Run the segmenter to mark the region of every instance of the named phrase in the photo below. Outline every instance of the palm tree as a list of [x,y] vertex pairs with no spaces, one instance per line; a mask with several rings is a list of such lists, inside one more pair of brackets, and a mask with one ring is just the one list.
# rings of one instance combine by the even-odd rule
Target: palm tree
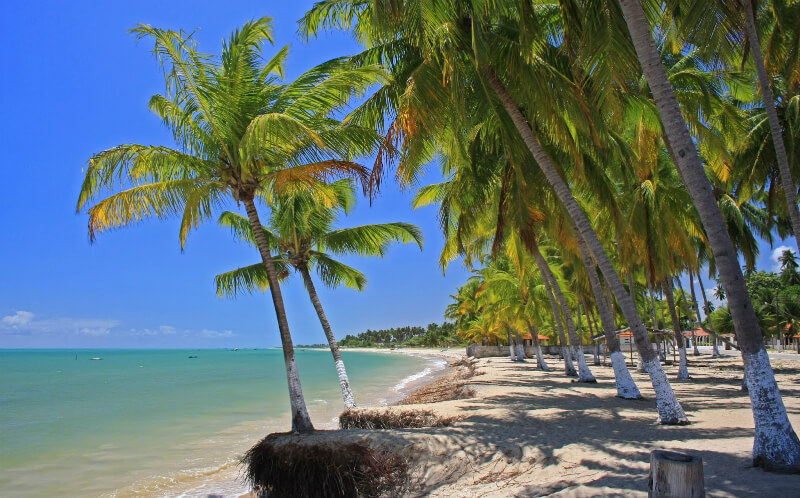
[[[376,66],[353,67],[347,60],[335,60],[313,68],[288,84],[278,81],[289,49],[281,49],[270,61],[262,62],[261,51],[265,42],[271,42],[271,19],[264,18],[246,23],[226,40],[218,57],[199,52],[190,34],[140,25],[132,31],[139,37],[154,40],[154,51],[164,69],[166,93],[151,97],[150,107],[171,131],[178,148],[126,144],[98,153],[90,159],[78,201],[78,211],[111,190],[112,194],[89,207],[89,232],[92,239],[100,232],[136,223],[144,218],[181,216],[180,239],[182,248],[188,232],[213,215],[226,200],[244,204],[251,227],[261,227],[255,201],[297,189],[306,189],[323,199],[330,196],[323,182],[334,176],[357,176],[366,180],[368,171],[349,159],[369,153],[381,143],[373,130],[344,125],[331,117],[354,95],[358,95],[384,76]],[[278,277],[264,232],[253,229],[267,277],[280,332],[289,389],[293,431],[304,432],[314,431],[305,405]]]
[[785,143],[783,129],[777,113],[775,101],[766,68],[756,25],[756,17],[757,11],[755,3],[751,0],[742,0],[742,7],[744,11],[747,39],[756,69],[759,85],[762,91],[764,106],[768,119],[773,145],[775,150],[778,168],[796,243],[800,249],[800,211],[798,207],[798,202],[795,182],[792,177],[790,166]]
[[728,294],[729,308],[741,348],[755,422],[754,465],[770,470],[777,469],[800,470],[800,442],[788,418],[765,348],[757,317],[745,285],[734,247],[694,143],[690,135],[667,76],[640,0],[619,0],[641,67],[654,97],[677,168],[693,200],[701,219],[724,287]]
[[[394,114],[388,118],[393,124],[387,139],[403,135],[408,158],[425,157],[430,153],[433,131],[449,118],[463,118],[467,94],[484,100],[484,110],[502,130],[508,140],[525,149],[527,157],[517,165],[537,164],[593,254],[633,333],[657,395],[657,404],[662,424],[680,424],[688,421],[656,357],[632,299],[627,293],[593,229],[540,139],[546,133],[548,137],[569,137],[568,126],[559,119],[564,110],[562,104],[580,107],[574,100],[554,99],[555,93],[548,94],[546,98],[529,90],[549,85],[554,78],[553,65],[530,66],[524,50],[507,50],[510,40],[520,39],[515,32],[511,37],[504,32],[494,37],[487,16],[493,15],[489,8],[472,9],[469,2],[440,6],[443,10],[436,15],[437,23],[446,25],[446,29],[435,28],[424,16],[426,11],[415,4],[405,11],[397,6],[387,9],[385,5],[350,2],[324,2],[307,14],[300,28],[308,33],[331,26],[352,28],[359,39],[371,46],[360,58],[385,62],[395,76],[391,81],[399,83],[382,94],[379,104],[369,107],[371,115]],[[524,102],[528,96],[535,98],[536,104],[527,106],[525,110],[542,122],[528,121],[519,102]],[[515,20],[504,19],[503,30]],[[509,2],[506,6],[514,14],[519,14]],[[437,112],[433,109],[443,109],[446,101],[448,112]],[[447,75],[443,87],[441,74]],[[523,95],[515,99],[513,92]]]
[[616,334],[613,316],[603,293],[594,262],[588,252],[582,238],[576,238],[579,250],[590,284],[606,339],[606,347],[609,352],[614,372],[618,396],[625,399],[642,399],[641,394],[627,368],[625,358],[620,349],[619,340]]
[[[347,215],[354,202],[352,181],[340,180],[332,184],[336,191],[336,207],[325,206],[315,201],[314,197],[301,191],[276,199],[268,225],[261,228],[272,250],[278,251],[273,260],[277,266],[291,268],[300,274],[328,341],[336,367],[345,407],[349,409],[355,407],[355,401],[336,339],[319,298],[311,273],[312,268],[327,287],[335,287],[341,284],[361,291],[366,286],[366,279],[361,272],[334,259],[331,255],[357,254],[363,256],[384,256],[389,244],[394,241],[405,243],[414,241],[422,248],[422,233],[418,227],[401,222],[368,225],[339,229],[333,228],[339,209]],[[259,263],[215,276],[218,295],[234,296],[243,291],[265,290],[270,285],[263,264]],[[247,218],[227,210],[220,216],[219,224],[230,228],[236,237],[255,246],[256,240]]]

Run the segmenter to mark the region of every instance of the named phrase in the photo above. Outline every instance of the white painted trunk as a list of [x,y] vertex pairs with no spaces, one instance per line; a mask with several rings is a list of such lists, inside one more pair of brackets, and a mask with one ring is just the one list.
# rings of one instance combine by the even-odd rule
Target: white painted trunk
[[509,328],[508,327],[507,331],[509,346],[510,357],[511,361],[517,361],[514,344],[511,333],[511,329]]
[[[608,257],[591,224],[564,180],[561,176],[525,117],[511,95],[497,76],[491,70],[484,73],[496,95],[509,115],[516,129],[559,199],[564,206],[578,231],[583,238],[590,252],[594,257],[630,328],[640,354],[645,356],[646,360],[654,360],[657,369],[663,372],[653,350],[646,330],[639,316],[635,303],[624,287],[613,265]],[[660,401],[661,405],[667,407],[675,405],[681,407],[670,387],[668,390],[661,389],[656,391],[656,396],[667,395],[672,397]],[[664,414],[663,419],[670,419],[670,414]]]
[[713,338],[713,353],[712,357],[716,358],[721,356],[719,350],[718,344],[718,340],[715,338]]
[[[643,362],[645,369],[650,376],[652,384],[656,394],[656,399],[659,415],[659,423],[667,425],[684,425],[689,423],[687,418],[681,406],[677,401],[665,373],[657,359],[653,359]],[[668,400],[675,400],[673,403]]]
[[[603,331],[606,337],[606,344],[611,356],[618,396],[627,399],[640,399],[641,395],[628,369],[624,356],[620,351],[619,339],[616,335],[613,316],[603,295],[600,283],[595,267],[582,236],[579,233],[576,239],[592,290],[598,310]],[[632,284],[629,284],[629,289],[633,290]],[[630,283],[630,273],[628,277]],[[596,342],[596,352],[598,345]]]
[[536,347],[537,362],[537,366],[542,370],[544,371],[548,371],[550,370],[544,359],[540,344],[537,344]]
[[335,364],[343,400],[344,404],[347,409],[355,408],[356,404],[342,358],[332,328],[323,308],[307,266],[303,266],[298,269],[302,276],[311,301],[316,311],[330,348]]
[[763,467],[767,470],[776,470],[800,472],[800,442],[789,421],[770,364],[767,352],[763,349],[755,353],[743,353],[745,375],[755,421],[755,435],[753,453],[753,465]]
[[613,370],[615,375],[615,379],[618,397],[626,399],[641,399],[642,397],[627,367],[624,355],[619,351],[614,351],[610,356]]
[[683,379],[681,380],[689,379],[688,365],[687,360],[687,351],[685,347],[681,347],[679,350],[680,363],[679,366],[678,379]]
[[[534,246],[533,254],[544,277],[550,280],[552,291],[556,297],[569,335],[569,341],[570,345],[567,352],[571,354],[571,360],[576,359],[578,363],[578,374],[579,382],[585,382],[594,383],[596,381],[591,371],[586,363],[582,348],[582,341],[576,332],[574,322],[566,300],[556,277],[544,259],[537,247]],[[575,375],[574,366],[570,360],[568,368],[571,368],[572,372],[567,375]]]
[[544,371],[549,371],[549,368],[544,359],[539,339],[538,329],[535,324],[529,323],[528,327],[530,334],[531,332],[532,341],[535,346],[536,350],[537,363],[537,367]]
[[350,387],[343,360],[340,358],[335,361],[336,369],[340,384],[340,388],[342,392],[344,404],[346,408],[350,409],[356,406],[355,400]]
[[676,343],[679,353],[679,368],[678,379],[684,380],[689,378],[686,350],[686,341],[681,330],[679,318],[675,307],[675,303],[671,279],[667,279],[662,282],[662,288],[668,304],[669,312],[673,326],[673,330]]
[[574,366],[568,346],[562,346],[561,350],[561,354],[564,359],[565,373],[567,376],[574,377],[579,376]]
[[517,361],[525,361],[526,355],[524,348],[523,342],[518,332],[515,330],[514,334],[515,338],[516,347]]
[[595,383],[597,382],[588,366],[586,362],[585,355],[581,345],[580,344],[577,348],[577,358],[579,369],[579,382],[588,383]]

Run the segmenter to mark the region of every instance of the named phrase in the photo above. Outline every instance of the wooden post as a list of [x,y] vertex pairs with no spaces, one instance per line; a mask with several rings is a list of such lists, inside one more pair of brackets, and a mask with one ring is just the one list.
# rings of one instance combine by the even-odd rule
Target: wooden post
[[648,488],[648,498],[700,498],[705,497],[704,487],[703,466],[702,458],[693,455],[661,450],[654,450],[651,454]]

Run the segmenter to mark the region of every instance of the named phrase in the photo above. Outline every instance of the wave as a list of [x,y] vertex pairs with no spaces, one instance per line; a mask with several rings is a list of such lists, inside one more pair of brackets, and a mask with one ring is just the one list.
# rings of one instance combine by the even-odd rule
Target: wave
[[411,384],[428,376],[435,372],[438,372],[444,369],[447,364],[447,360],[439,359],[432,365],[417,373],[407,376],[394,386],[394,391],[400,392],[407,388]]

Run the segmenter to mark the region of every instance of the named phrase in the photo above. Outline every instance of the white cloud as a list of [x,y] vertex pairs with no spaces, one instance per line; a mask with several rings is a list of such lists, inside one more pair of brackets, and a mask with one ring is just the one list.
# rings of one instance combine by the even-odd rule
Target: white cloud
[[39,318],[32,312],[19,310],[0,319],[0,334],[8,335],[47,336],[82,336],[99,338],[113,335],[117,337],[123,336],[132,337],[169,337],[178,336],[190,338],[221,339],[234,337],[238,335],[231,330],[191,329],[183,329],[168,325],[160,325],[156,327],[136,329],[132,328],[119,330],[122,321],[114,319],[62,317],[50,318]]
[[164,334],[167,335],[171,335],[175,334],[176,330],[175,327],[174,327],[167,325],[160,325],[159,327],[159,331]]
[[26,311],[16,311],[14,315],[9,315],[2,318],[2,322],[9,325],[14,328],[29,324],[35,315],[33,313]]
[[0,329],[11,330],[21,329],[32,334],[56,334],[63,335],[68,334],[94,336],[105,336],[110,334],[112,329],[120,324],[120,320],[110,319],[84,318],[65,317],[37,319],[35,314],[27,311],[17,311],[15,314],[3,317]]
[[148,328],[142,329],[131,329],[131,334],[138,336],[145,336],[149,337],[160,336],[170,336],[179,335],[183,337],[195,337],[216,339],[219,338],[228,338],[236,336],[234,332],[230,330],[219,331],[215,330],[205,329],[200,330],[182,329],[167,325],[162,325],[155,329]]
[[101,327],[95,328],[84,327],[76,331],[81,335],[96,336],[106,336],[110,334],[110,328]]
[[788,246],[783,245],[775,248],[772,253],[771,258],[773,262],[773,266],[772,271],[778,273],[776,272],[780,272],[781,266],[779,259],[782,254],[785,250],[789,250],[797,256],[797,251]]
[[204,329],[197,334],[199,337],[210,338],[227,338],[232,337],[236,335],[231,330],[219,331]]

